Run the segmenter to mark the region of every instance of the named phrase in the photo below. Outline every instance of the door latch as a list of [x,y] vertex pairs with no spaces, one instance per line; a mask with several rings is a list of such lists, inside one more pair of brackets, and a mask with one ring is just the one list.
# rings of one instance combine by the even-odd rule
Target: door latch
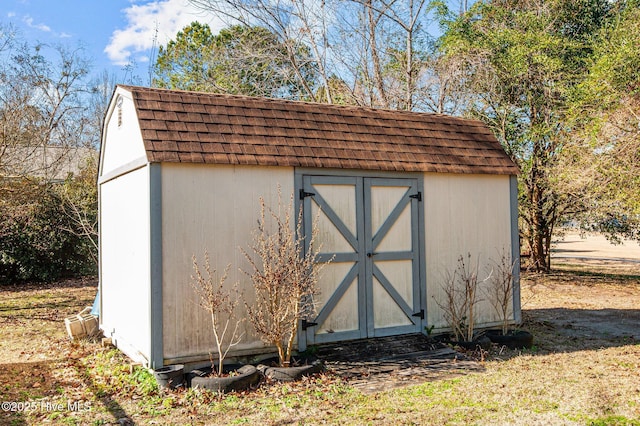
[[304,189],[300,189],[299,193],[299,197],[302,201],[303,199],[309,196],[311,196],[311,197],[316,195],[315,193],[309,192],[304,191]]
[[422,309],[417,313],[415,313],[411,316],[414,317],[419,317],[422,321],[425,318],[425,314],[424,309]]
[[311,327],[318,325],[318,324],[314,322],[310,322],[305,319],[302,319],[302,329],[305,330],[306,330]]

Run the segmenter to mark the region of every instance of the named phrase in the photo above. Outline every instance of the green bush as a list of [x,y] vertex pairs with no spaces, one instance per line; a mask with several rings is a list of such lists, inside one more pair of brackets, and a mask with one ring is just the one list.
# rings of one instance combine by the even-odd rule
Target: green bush
[[[82,180],[82,175],[76,179],[69,178],[64,184],[47,184],[25,179],[4,183],[0,197],[0,285],[28,281],[51,281],[62,278],[96,274],[97,268],[95,242],[87,234],[86,230],[70,210],[70,204],[75,205],[73,211],[82,215],[95,230],[95,218],[97,214],[97,195],[93,187],[96,183],[90,179]],[[77,201],[76,193],[82,194],[82,204]],[[89,184],[88,190],[81,189]]]

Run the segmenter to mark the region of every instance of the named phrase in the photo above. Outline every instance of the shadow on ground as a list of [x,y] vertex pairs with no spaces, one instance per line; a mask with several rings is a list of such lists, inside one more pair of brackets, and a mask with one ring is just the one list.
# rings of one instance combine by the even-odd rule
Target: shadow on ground
[[597,349],[602,347],[623,346],[631,344],[640,344],[640,310],[628,309],[585,309],[547,308],[545,309],[536,309],[524,310],[525,326],[532,329],[536,337],[536,345],[550,350],[573,351]]

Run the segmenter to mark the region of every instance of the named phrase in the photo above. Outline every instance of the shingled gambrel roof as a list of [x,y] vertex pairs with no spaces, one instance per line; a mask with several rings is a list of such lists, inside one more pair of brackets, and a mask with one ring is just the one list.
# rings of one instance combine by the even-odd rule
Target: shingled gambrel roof
[[517,175],[518,170],[489,129],[482,122],[443,115],[308,103],[282,100],[126,86],[120,86],[132,94],[149,162],[174,162],[353,169],[416,172],[476,173]]

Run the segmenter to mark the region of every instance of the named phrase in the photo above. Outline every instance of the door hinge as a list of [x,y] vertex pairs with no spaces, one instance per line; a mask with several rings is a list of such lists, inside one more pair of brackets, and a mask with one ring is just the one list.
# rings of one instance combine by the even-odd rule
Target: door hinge
[[416,192],[418,193],[409,196],[409,198],[417,199],[420,203],[422,200],[422,193],[420,192]]
[[311,327],[318,325],[318,324],[314,322],[310,322],[305,319],[302,319],[302,329],[305,330],[306,330]]
[[300,189],[299,194],[300,200],[302,200],[307,197],[310,196],[314,196],[317,194],[310,192],[305,192],[304,189]]
[[424,309],[422,309],[417,313],[415,313],[411,316],[414,317],[419,317],[422,321],[425,318],[425,314]]

